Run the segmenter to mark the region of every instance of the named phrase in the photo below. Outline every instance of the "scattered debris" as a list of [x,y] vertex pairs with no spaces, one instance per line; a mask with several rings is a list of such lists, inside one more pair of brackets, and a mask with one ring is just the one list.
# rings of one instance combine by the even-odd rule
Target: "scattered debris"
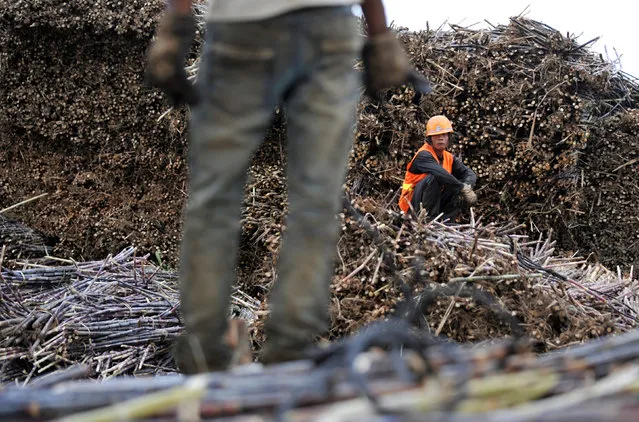
[[235,371],[186,377],[173,374],[153,377],[122,377],[101,382],[74,379],[86,374],[87,367],[76,366],[24,387],[8,386],[0,396],[0,418],[21,421],[61,418],[65,421],[148,420],[240,420],[263,421],[287,420],[304,421],[379,421],[391,419],[398,421],[432,420],[437,421],[568,421],[593,420],[604,421],[631,420],[636,417],[639,374],[639,331],[595,341],[538,357],[532,354],[526,342],[505,340],[479,348],[438,341],[425,334],[417,334],[400,321],[375,324],[362,333],[326,350],[315,359],[267,367],[253,366],[240,367]]
[[[363,214],[354,207],[347,207],[339,249],[344,264],[338,264],[332,287],[331,326],[328,339],[334,340],[356,332],[369,323],[393,316],[404,318],[424,331],[460,342],[477,343],[486,340],[524,334],[538,341],[537,351],[548,351],[604,335],[632,330],[639,318],[639,297],[635,287],[638,280],[608,270],[600,265],[590,265],[578,257],[562,257],[554,254],[554,242],[542,238],[532,239],[518,233],[521,227],[511,224],[502,226],[473,219],[468,225],[445,225],[436,220],[427,223],[404,219],[398,214],[380,212]],[[105,378],[123,374],[156,374],[175,370],[169,351],[172,341],[181,331],[176,273],[153,265],[146,257],[137,257],[132,247],[115,256],[92,262],[55,261],[13,262],[14,269],[3,269],[0,275],[0,349],[1,381],[28,381],[33,377],[78,363],[89,365],[97,377]],[[234,316],[248,320],[255,349],[264,341],[263,323],[268,314],[265,295],[248,294],[246,289],[256,290],[260,281],[266,283],[273,277],[259,272],[249,285],[241,281],[232,298]]]

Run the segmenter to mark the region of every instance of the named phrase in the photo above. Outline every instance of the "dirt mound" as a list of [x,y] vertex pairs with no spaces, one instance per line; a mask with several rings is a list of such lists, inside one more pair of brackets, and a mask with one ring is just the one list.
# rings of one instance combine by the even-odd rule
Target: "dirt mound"
[[58,238],[54,253],[81,258],[101,257],[135,243],[149,250],[159,249],[163,255],[174,256],[180,232],[180,216],[185,194],[185,121],[183,112],[171,119],[158,119],[168,109],[159,92],[145,86],[143,66],[145,54],[156,18],[164,5],[158,1],[123,5],[119,2],[61,2],[8,3],[0,13],[0,41],[2,45],[0,73],[3,93],[0,97],[1,163],[0,206],[7,206],[43,192],[50,193],[46,199],[15,210],[12,214],[28,225]]

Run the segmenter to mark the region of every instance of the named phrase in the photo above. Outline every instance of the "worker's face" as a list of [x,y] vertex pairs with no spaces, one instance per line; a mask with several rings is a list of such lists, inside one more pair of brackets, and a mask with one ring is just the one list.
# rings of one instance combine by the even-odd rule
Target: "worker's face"
[[443,134],[431,135],[431,143],[433,148],[438,152],[443,152],[448,147],[449,141],[449,136],[448,132]]

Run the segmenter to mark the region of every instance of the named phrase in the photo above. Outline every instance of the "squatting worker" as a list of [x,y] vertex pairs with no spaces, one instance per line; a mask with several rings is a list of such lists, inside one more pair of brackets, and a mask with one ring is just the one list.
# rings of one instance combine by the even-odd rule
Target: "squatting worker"
[[475,203],[477,198],[473,190],[477,179],[476,174],[459,159],[446,150],[450,141],[449,135],[453,133],[452,123],[444,116],[438,115],[430,118],[426,125],[426,141],[407,166],[399,202],[400,209],[406,213],[412,208],[417,214],[423,208],[432,219],[442,213],[442,220],[454,221],[464,204],[471,205]]
[[276,106],[284,105],[288,128],[288,215],[278,265],[278,276],[271,298],[271,314],[265,328],[267,338],[261,359],[267,363],[302,358],[304,349],[328,328],[329,287],[337,232],[337,215],[348,155],[352,145],[361,78],[354,69],[355,60],[363,54],[368,92],[403,84],[413,70],[397,38],[388,30],[382,0],[363,0],[362,6],[368,29],[368,39],[359,35],[358,19],[353,12],[353,0],[214,0],[210,3],[200,67],[195,87],[187,82],[184,65],[196,29],[191,0],[169,0],[169,10],[162,18],[148,56],[148,77],[176,104],[191,103],[189,197],[186,209],[180,266],[180,295],[186,333],[178,339],[174,351],[176,361],[182,372],[191,373],[222,369],[228,366],[232,353],[230,346],[223,341],[239,243],[241,207],[248,166],[252,155],[270,127]]

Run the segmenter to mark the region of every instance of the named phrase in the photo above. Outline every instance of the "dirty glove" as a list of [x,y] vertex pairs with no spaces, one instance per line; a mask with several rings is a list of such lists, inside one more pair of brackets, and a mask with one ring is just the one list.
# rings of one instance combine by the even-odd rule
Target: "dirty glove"
[[388,31],[368,38],[363,50],[363,59],[365,70],[364,79],[366,90],[369,95],[373,95],[380,90],[399,86],[407,83],[412,85],[416,92],[416,96],[430,93],[432,90],[429,82],[416,72],[410,63],[399,40],[391,31]]
[[185,58],[194,39],[196,26],[194,17],[190,14],[181,14],[170,10],[161,18],[156,34],[156,39],[151,46],[148,53],[148,64],[147,73],[149,81],[155,86],[161,89],[175,106],[185,103],[191,105],[197,104],[198,99],[197,94],[192,84],[188,81],[185,70]]
[[477,198],[476,194],[473,190],[471,185],[467,184],[464,184],[463,188],[461,190],[461,195],[463,199],[467,204],[472,205],[476,203],[477,202]]

